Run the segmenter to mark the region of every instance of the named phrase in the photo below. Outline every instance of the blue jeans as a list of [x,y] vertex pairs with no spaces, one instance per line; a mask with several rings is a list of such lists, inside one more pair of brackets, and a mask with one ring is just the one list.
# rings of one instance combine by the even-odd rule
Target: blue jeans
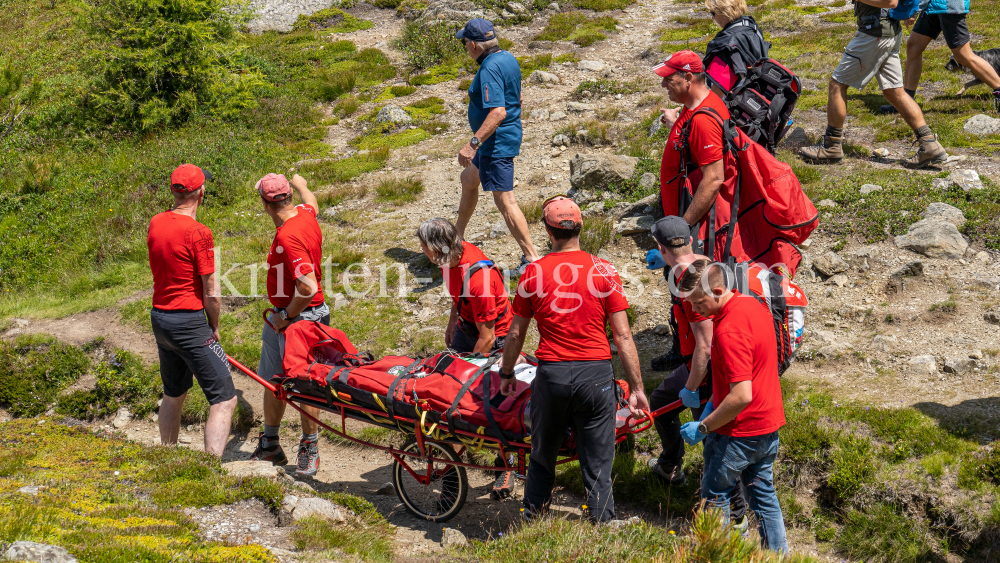
[[745,488],[746,499],[751,510],[755,513],[763,545],[769,549],[784,553],[788,551],[785,527],[781,510],[773,482],[773,463],[778,452],[779,442],[778,431],[768,434],[750,437],[733,437],[712,433],[706,438],[704,451],[705,463],[701,493],[709,507],[720,511],[725,521],[729,520],[730,499],[738,479],[742,478]]

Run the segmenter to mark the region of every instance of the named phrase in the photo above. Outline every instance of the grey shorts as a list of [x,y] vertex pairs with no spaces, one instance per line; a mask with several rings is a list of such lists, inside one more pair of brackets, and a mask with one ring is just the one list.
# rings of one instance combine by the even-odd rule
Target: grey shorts
[[[282,362],[284,353],[285,339],[284,334],[278,334],[269,324],[265,323],[262,332],[262,346],[260,360],[257,371],[258,376],[270,381],[274,376],[283,374]],[[290,320],[294,323],[303,320],[318,321],[328,325],[330,320],[330,309],[325,303],[313,309],[304,311]]]
[[902,41],[902,33],[889,37],[874,37],[859,31],[849,43],[837,68],[832,77],[835,81],[862,90],[873,78],[877,78],[880,90],[903,88],[903,75],[899,52]]

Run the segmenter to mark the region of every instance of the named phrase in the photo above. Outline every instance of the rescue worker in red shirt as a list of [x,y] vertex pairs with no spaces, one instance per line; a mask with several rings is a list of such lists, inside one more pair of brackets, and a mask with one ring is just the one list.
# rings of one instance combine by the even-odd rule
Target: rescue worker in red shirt
[[[670,129],[661,164],[661,202],[665,216],[680,215],[691,227],[695,241],[694,252],[708,255],[719,261],[724,261],[726,238],[733,235],[731,253],[739,262],[748,260],[743,251],[738,229],[734,235],[722,229],[729,225],[731,207],[738,167],[734,159],[724,159],[723,127],[714,116],[703,114],[694,115],[697,110],[707,108],[715,111],[722,120],[730,119],[730,114],[723,100],[709,88],[701,59],[697,54],[688,49],[673,54],[652,69],[662,80],[661,86],[666,88],[671,101],[682,104],[683,108],[662,109],[661,122]],[[690,120],[689,154],[682,154],[681,133]],[[711,232],[717,233],[713,242],[709,242]],[[686,181],[684,173],[685,168],[688,173]]]
[[[274,310],[263,327],[261,356],[257,374],[266,379],[283,375],[284,329],[291,324],[302,320],[317,321],[328,325],[330,321],[330,309],[325,303],[321,285],[322,233],[317,220],[318,202],[309,190],[305,179],[295,174],[290,183],[284,175],[271,173],[261,179],[256,186],[266,212],[277,228],[268,256],[267,294]],[[264,428],[251,460],[271,461],[275,465],[285,464],[288,460],[279,443],[279,427],[287,405],[269,393],[264,393]],[[299,445],[296,476],[314,476],[319,468],[318,437],[318,423],[301,415],[302,434]],[[314,407],[303,406],[305,412],[318,419],[320,410]],[[293,186],[303,204],[293,205]]]
[[635,418],[643,418],[648,410],[637,354],[626,314],[629,305],[624,294],[619,274],[611,264],[580,249],[579,239],[582,222],[580,209],[570,198],[558,196],[543,203],[543,218],[553,251],[527,266],[520,280],[513,304],[514,320],[508,335],[500,370],[501,390],[508,394],[514,391],[514,367],[520,354],[531,319],[535,319],[540,336],[536,357],[539,363],[532,385],[531,438],[532,449],[524,497],[524,515],[531,518],[548,506],[555,477],[555,464],[558,452],[566,439],[568,429],[573,428],[590,518],[594,522],[607,522],[615,517],[611,481],[615,439],[616,395],[610,348],[605,327],[608,322],[630,386],[629,406]]
[[418,229],[417,234],[422,250],[431,262],[440,266],[446,291],[454,299],[445,335],[445,344],[451,349],[461,353],[475,352],[488,355],[503,348],[513,316],[503,275],[478,247],[462,240],[457,228],[448,220],[441,218],[426,220]]
[[680,282],[679,290],[695,311],[703,316],[713,318],[712,363],[713,389],[711,407],[707,406],[701,420],[687,423],[681,429],[682,436],[690,445],[706,439],[704,451],[705,462],[701,494],[710,507],[720,510],[728,521],[730,499],[739,478],[745,485],[745,495],[750,508],[756,515],[763,545],[775,551],[787,552],[786,533],[781,510],[773,482],[773,464],[779,448],[778,431],[785,423],[777,365],[777,348],[772,319],[768,310],[754,298],[729,289],[721,265],[698,259]]
[[237,399],[226,355],[219,342],[219,319],[221,304],[221,292],[215,268],[213,236],[210,229],[196,220],[197,211],[205,196],[204,183],[212,176],[193,164],[182,164],[172,173],[170,183],[175,203],[171,210],[157,214],[150,221],[147,241],[149,260],[154,282],[151,316],[152,329],[156,340],[164,393],[158,416],[158,424],[163,446],[177,444],[182,407],[188,391],[196,377],[210,406],[204,440],[204,451],[221,458],[228,437]]

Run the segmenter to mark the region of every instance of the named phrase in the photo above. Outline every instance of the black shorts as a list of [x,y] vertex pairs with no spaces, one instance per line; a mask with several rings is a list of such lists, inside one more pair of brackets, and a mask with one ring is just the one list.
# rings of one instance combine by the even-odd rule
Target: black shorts
[[210,405],[226,401],[236,396],[228,360],[220,344],[213,336],[204,311],[166,311],[154,308],[151,312],[151,321],[159,356],[161,378],[166,396],[175,398],[183,395],[193,386],[193,377],[197,379]]
[[970,42],[971,38],[966,19],[966,14],[929,14],[921,11],[911,31],[935,40],[943,32],[946,43],[949,49],[955,49]]

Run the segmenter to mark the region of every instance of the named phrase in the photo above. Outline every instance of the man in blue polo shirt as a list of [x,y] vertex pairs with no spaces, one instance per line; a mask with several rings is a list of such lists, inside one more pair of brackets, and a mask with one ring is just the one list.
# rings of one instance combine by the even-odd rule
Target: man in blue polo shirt
[[521,110],[521,72],[517,60],[511,53],[501,50],[492,22],[481,18],[471,19],[455,36],[464,43],[467,54],[480,65],[469,91],[468,120],[474,135],[458,154],[458,162],[464,169],[461,175],[462,192],[456,226],[461,237],[465,239],[465,230],[478,202],[480,183],[484,191],[493,193],[494,201],[523,254],[517,273],[522,273],[527,264],[538,259],[538,254],[531,240],[526,221],[513,194],[514,171],[513,160],[519,153],[522,139]]

